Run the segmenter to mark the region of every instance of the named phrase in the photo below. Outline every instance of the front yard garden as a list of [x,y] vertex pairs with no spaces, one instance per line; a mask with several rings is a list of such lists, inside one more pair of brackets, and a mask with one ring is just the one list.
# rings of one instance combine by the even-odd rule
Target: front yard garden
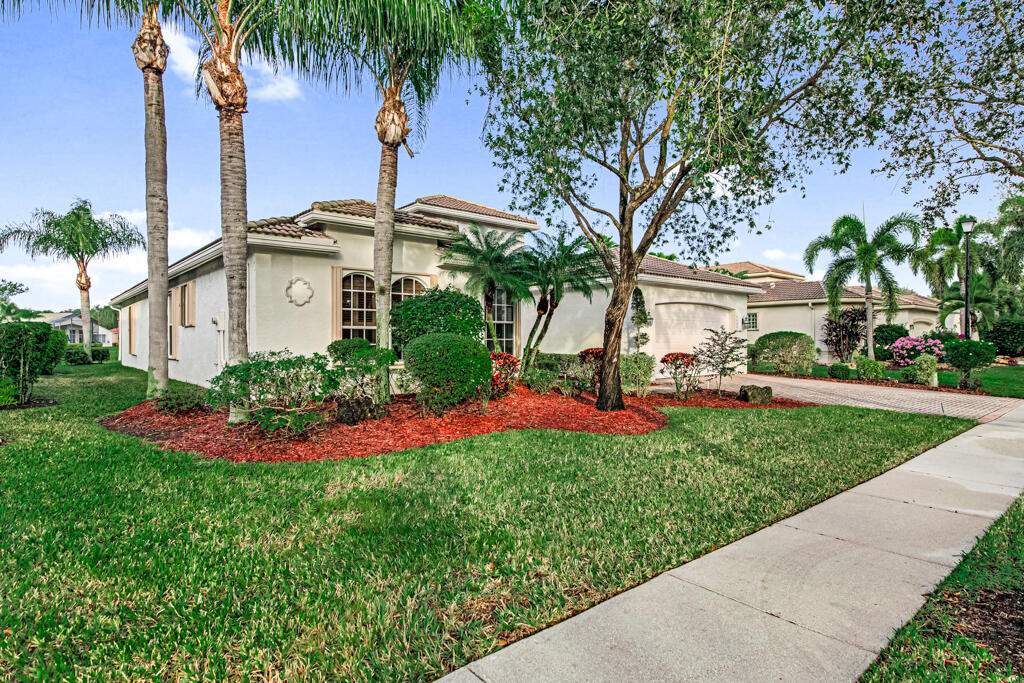
[[59,400],[58,406],[0,412],[0,678],[158,679],[211,678],[429,680],[656,575],[863,481],[970,427],[966,420],[833,406],[775,410],[664,409],[665,428],[639,435],[605,435],[544,430],[504,431],[376,457],[285,464],[243,463],[161,450],[141,439],[105,430],[96,420],[138,404],[146,393],[144,373],[109,364],[77,367],[39,381],[37,396]]
[[899,630],[875,663],[863,677],[864,682],[949,680],[962,681],[1016,681],[1024,674],[1024,524],[1024,499],[1019,499],[989,530],[955,570],[938,586],[912,621]]

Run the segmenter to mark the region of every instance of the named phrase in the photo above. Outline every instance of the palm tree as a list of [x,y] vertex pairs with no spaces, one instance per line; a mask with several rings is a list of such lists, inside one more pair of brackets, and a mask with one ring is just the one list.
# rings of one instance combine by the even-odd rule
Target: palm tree
[[32,259],[41,256],[74,262],[78,269],[76,284],[80,292],[80,305],[83,333],[83,347],[87,358],[91,361],[91,331],[90,294],[91,282],[87,268],[94,258],[103,258],[128,252],[136,248],[146,248],[145,237],[124,218],[115,214],[105,218],[94,217],[90,202],[79,198],[67,213],[59,214],[39,208],[28,222],[4,227],[0,231],[0,251],[11,245],[22,247]]
[[[932,232],[925,244],[913,251],[909,262],[914,274],[922,274],[936,297],[944,297],[949,281],[955,279],[958,283],[962,295],[967,279],[967,273],[965,269],[965,235],[961,224],[964,219],[974,219],[970,216],[960,215],[952,226],[939,228]],[[980,223],[973,232],[975,237],[988,230]],[[966,329],[964,314],[961,313],[961,330]]]
[[[391,295],[390,291],[393,268],[394,216],[398,168],[398,149],[404,145],[411,156],[406,140],[411,131],[407,103],[420,113],[420,131],[424,130],[424,113],[437,94],[439,78],[446,69],[470,59],[474,50],[471,17],[486,8],[483,4],[448,0],[325,0],[308,8],[314,16],[318,10],[327,19],[317,30],[314,18],[306,18],[304,42],[312,54],[305,69],[328,78],[340,78],[346,85],[352,76],[370,74],[382,103],[374,125],[381,147],[374,225],[374,280],[376,284],[376,336],[379,345],[389,343]],[[389,402],[390,394],[385,368],[378,383],[378,401]],[[309,47],[309,43],[325,45],[323,49]]]
[[[971,330],[980,330],[979,321],[986,330],[995,322],[998,316],[997,309],[997,295],[990,279],[982,273],[972,273],[970,280],[970,304]],[[944,321],[949,314],[961,310],[961,318],[966,310],[964,292],[959,283],[955,281],[948,285],[939,305],[940,321]]]
[[[552,318],[567,291],[578,291],[590,302],[596,289],[608,290],[599,280],[607,274],[595,251],[585,248],[590,244],[586,237],[581,235],[572,240],[570,231],[563,229],[554,236],[535,234],[535,242],[524,254],[527,261],[527,271],[532,278],[531,284],[539,290],[536,312],[537,316],[528,336],[523,352],[522,368],[523,373],[530,367],[548,330]],[[533,342],[539,327],[541,332]]]
[[902,232],[908,233],[916,245],[920,232],[920,225],[917,217],[908,213],[901,213],[889,219],[879,226],[869,238],[866,225],[854,215],[843,215],[833,223],[830,233],[814,239],[805,250],[804,261],[808,270],[812,270],[821,251],[831,252],[835,257],[827,270],[823,283],[833,319],[838,317],[845,287],[852,276],[857,275],[865,288],[865,306],[867,322],[867,348],[869,358],[874,359],[873,280],[877,278],[888,318],[894,316],[898,308],[899,287],[886,262],[897,264],[906,261],[914,250],[914,244],[906,244],[897,239]]
[[[278,21],[280,12],[275,0],[256,0],[246,3],[229,0],[205,0],[198,2],[175,0],[173,4],[188,20],[205,41],[200,71],[208,93],[219,114],[222,251],[227,288],[229,364],[244,361],[248,356],[247,317],[247,185],[243,121],[242,116],[247,110],[247,89],[240,67],[242,52],[258,53],[276,62],[279,51],[289,52],[283,43]],[[249,418],[245,406],[231,405],[228,424],[241,422]]]
[[489,345],[493,346],[498,337],[494,323],[494,303],[497,290],[501,289],[512,302],[531,298],[529,266],[523,252],[522,240],[525,231],[507,231],[491,230],[474,223],[452,243],[442,256],[442,261],[451,265],[452,270],[468,275],[466,290],[484,297],[485,314],[489,335]]

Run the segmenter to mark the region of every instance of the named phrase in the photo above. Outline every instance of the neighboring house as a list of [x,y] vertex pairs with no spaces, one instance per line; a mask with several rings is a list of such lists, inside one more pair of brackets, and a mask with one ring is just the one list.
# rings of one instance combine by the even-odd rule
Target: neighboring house
[[[44,313],[33,319],[33,321],[49,323],[54,328],[65,332],[69,343],[83,343],[84,339],[81,314],[73,312],[64,312],[60,313]],[[99,325],[94,320],[91,321],[92,333],[91,343],[106,346],[115,344],[113,332]]]
[[[744,322],[751,343],[765,333],[781,331],[796,331],[812,336],[823,363],[835,360],[823,342],[823,329],[828,313],[827,297],[822,283],[817,281],[805,282],[780,280],[760,282],[761,292],[750,297],[748,304],[748,314]],[[911,335],[918,336],[939,326],[939,300],[914,294],[900,295],[899,310],[890,322],[906,326]],[[841,301],[842,307],[864,307],[864,286],[848,286]],[[877,324],[888,322],[880,294],[873,291]],[[958,332],[959,324],[956,314],[947,318],[947,326]]]
[[800,274],[751,261],[741,261],[732,263],[720,264],[714,268],[724,269],[734,274],[742,274],[743,279],[752,283],[759,283],[765,281],[777,281],[781,280],[804,281],[806,276]]
[[[298,354],[323,353],[333,339],[361,337],[375,341],[375,285],[373,281],[373,204],[360,199],[318,202],[296,216],[255,221],[248,224],[248,332],[251,351],[288,350]],[[203,385],[221,370],[227,357],[227,317],[226,286],[219,239],[170,265],[169,328],[170,377]],[[759,291],[756,285],[724,275],[709,273],[651,256],[645,259],[639,283],[656,320],[651,330],[652,344],[644,350],[655,354],[689,350],[703,338],[705,327],[738,328],[746,312],[746,295]],[[474,223],[496,230],[538,229],[535,220],[447,196],[424,197],[395,211],[394,273],[390,289],[393,301],[416,295],[433,286],[463,288],[466,278],[441,263],[441,254],[459,232]],[[541,350],[571,352],[601,344],[607,296],[597,295],[590,304],[574,293],[560,305]],[[111,304],[120,309],[120,356],[123,364],[141,369],[148,368],[148,306],[145,281],[114,297]],[[518,355],[535,314],[531,302],[509,303],[499,291],[496,303],[497,347]]]

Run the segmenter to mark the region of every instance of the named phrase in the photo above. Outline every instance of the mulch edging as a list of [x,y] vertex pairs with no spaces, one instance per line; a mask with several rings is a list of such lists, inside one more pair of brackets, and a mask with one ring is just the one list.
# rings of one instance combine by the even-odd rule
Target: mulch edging
[[668,419],[658,407],[700,407],[726,409],[783,409],[814,406],[814,404],[780,398],[765,406],[744,403],[734,395],[718,396],[713,392],[701,392],[686,400],[653,394],[643,398],[625,396],[626,410],[614,412],[597,411],[592,393],[573,399],[556,393],[539,395],[517,386],[509,396],[490,402],[486,415],[481,415],[479,403],[473,402],[458,406],[439,418],[423,416],[413,395],[394,396],[389,416],[351,426],[333,422],[319,423],[305,435],[288,439],[265,435],[256,425],[226,426],[226,411],[200,411],[178,415],[162,413],[148,400],[121,413],[98,420],[108,429],[160,443],[164,450],[188,451],[236,462],[291,462],[364,457],[426,446],[494,432],[528,429],[548,429],[605,434],[636,435],[652,432],[667,425]]
[[878,381],[854,379],[843,379],[828,377],[822,377],[810,375],[801,375],[778,373],[774,374],[749,372],[748,375],[756,375],[770,377],[781,377],[810,380],[856,384],[894,388],[900,388],[943,392],[985,396],[992,396],[989,392],[982,390],[971,390],[945,386],[935,386],[889,381]]
[[941,600],[950,605],[955,613],[955,631],[967,636],[990,651],[997,662],[1002,665],[1009,665],[1017,671],[1024,671],[1024,591],[980,590],[975,595],[945,594]]

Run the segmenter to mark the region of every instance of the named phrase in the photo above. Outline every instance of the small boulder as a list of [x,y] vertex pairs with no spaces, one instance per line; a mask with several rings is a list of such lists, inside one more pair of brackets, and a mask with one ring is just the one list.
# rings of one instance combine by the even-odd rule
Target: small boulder
[[335,416],[335,421],[349,425],[354,425],[364,420],[379,419],[388,415],[387,406],[376,404],[369,398],[346,398],[337,400],[337,408]]
[[772,400],[772,386],[742,385],[739,394],[741,400],[753,404],[770,404]]

